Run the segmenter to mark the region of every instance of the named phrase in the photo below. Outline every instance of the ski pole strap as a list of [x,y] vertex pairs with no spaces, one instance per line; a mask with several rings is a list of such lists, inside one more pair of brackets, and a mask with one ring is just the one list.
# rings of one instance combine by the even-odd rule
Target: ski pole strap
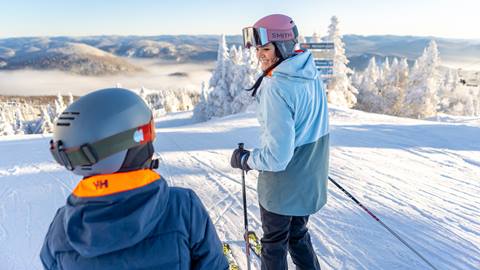
[[61,140],[56,141],[50,140],[50,151],[56,162],[64,166],[69,170],[73,170],[78,166],[92,165],[105,158],[124,150],[153,141],[155,137],[155,132],[153,118],[149,123],[108,137],[95,142],[91,144],[87,143],[77,147],[66,148],[64,144]]

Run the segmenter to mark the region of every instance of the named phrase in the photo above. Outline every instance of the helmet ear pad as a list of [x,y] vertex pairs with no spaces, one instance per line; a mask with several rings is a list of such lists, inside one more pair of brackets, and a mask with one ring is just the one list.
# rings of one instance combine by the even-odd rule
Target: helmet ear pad
[[154,148],[152,142],[148,142],[148,143],[134,147],[129,149],[126,155],[121,167],[118,172],[123,172],[141,169],[145,168],[145,167],[151,159],[154,153]]
[[93,175],[114,173],[120,170],[121,166],[120,165],[124,160],[128,150],[124,150],[107,157],[92,165],[88,165],[78,166],[73,170],[73,173],[81,176],[88,177]]
[[296,40],[288,40],[286,41],[277,41],[271,42],[275,45],[276,53],[277,57],[283,60],[284,60],[294,55],[295,52]]

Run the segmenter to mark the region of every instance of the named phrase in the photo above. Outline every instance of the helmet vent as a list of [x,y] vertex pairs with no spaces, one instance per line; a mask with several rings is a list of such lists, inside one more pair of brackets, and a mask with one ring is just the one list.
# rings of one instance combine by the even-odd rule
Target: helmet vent
[[82,165],[81,168],[81,170],[92,170],[92,167],[89,165]]
[[[80,112],[62,112],[61,116],[57,119],[66,121],[70,120],[71,121],[75,120],[75,115],[80,115]],[[68,122],[59,122],[58,121],[57,126],[70,126],[70,123]]]

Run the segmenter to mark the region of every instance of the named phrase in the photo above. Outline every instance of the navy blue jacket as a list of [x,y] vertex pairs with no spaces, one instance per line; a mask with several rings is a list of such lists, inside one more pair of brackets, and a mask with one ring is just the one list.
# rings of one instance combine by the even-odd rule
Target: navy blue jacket
[[223,254],[221,243],[206,210],[195,193],[188,189],[168,187],[164,179],[150,169],[131,172],[96,176],[83,179],[67,200],[67,204],[58,210],[46,236],[40,255],[45,269],[157,269],[209,269],[228,269],[228,264]]

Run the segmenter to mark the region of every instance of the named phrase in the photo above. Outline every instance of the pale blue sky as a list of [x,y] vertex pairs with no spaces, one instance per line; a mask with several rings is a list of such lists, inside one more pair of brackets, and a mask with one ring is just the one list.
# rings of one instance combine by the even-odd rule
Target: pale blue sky
[[158,1],[148,0],[40,0],[0,0],[0,38],[26,36],[51,36],[66,35],[73,36],[96,35],[109,35],[114,34],[125,35],[200,34],[240,34],[243,27],[250,25],[263,16],[274,13],[281,13],[291,15],[299,27],[301,34],[309,36],[315,31],[325,35],[331,15],[336,15],[340,20],[341,34],[375,35],[379,34],[412,35],[480,39],[480,0],[332,0],[292,0],[288,1],[280,0],[205,1],[199,0]]

